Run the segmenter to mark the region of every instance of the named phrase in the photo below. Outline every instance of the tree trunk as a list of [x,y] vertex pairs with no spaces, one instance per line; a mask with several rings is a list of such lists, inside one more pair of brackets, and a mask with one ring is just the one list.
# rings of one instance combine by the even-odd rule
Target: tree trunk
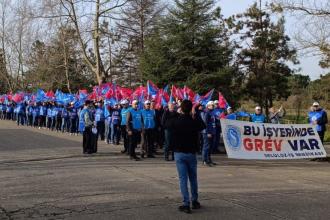
[[96,7],[93,30],[93,41],[94,51],[96,62],[96,73],[97,79],[99,86],[103,82],[105,77],[104,72],[103,70],[102,72],[102,63],[99,49],[100,45],[100,37],[99,26],[100,8],[100,0],[97,0],[96,3]]
[[67,88],[69,92],[70,93],[71,93],[71,89],[69,77],[69,70],[68,57],[68,53],[67,48],[65,42],[65,35],[64,35],[62,27],[61,30],[61,38],[63,50],[64,65],[65,69],[66,80]]

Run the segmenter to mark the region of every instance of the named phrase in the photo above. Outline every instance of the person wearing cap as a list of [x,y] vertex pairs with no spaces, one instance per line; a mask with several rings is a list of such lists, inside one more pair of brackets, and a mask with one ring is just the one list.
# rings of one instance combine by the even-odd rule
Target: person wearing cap
[[218,99],[213,101],[214,107],[213,113],[215,117],[215,120],[216,130],[214,143],[212,148],[210,148],[210,152],[213,153],[217,152],[220,144],[220,143],[221,125],[220,120],[225,111],[225,109],[220,108]]
[[128,136],[129,142],[129,151],[130,159],[135,159],[137,162],[140,158],[136,156],[136,154],[135,150],[139,141],[140,141],[141,137],[141,132],[143,127],[142,122],[142,116],[141,112],[138,108],[138,103],[137,99],[132,101],[132,106],[128,112],[127,111],[126,120],[126,128]]
[[40,107],[39,116],[39,129],[45,127],[46,127],[46,123],[47,109],[48,107],[46,102],[43,102]]
[[77,129],[78,131],[77,127],[78,115],[78,109],[74,106],[74,102],[73,104],[72,102],[68,110],[69,111],[70,125],[69,131],[70,129],[70,135],[76,134],[77,136]]
[[262,114],[262,110],[260,106],[257,106],[255,109],[255,113],[251,114],[250,119],[251,122],[258,123],[264,123],[266,122],[266,118],[264,114]]
[[232,107],[228,106],[230,107],[227,107],[227,110],[226,119],[233,120],[237,120],[237,114],[233,111]]
[[320,106],[318,102],[314,102],[312,106],[311,110],[308,114],[308,122],[311,124],[316,125],[316,128],[322,143],[323,143],[324,139],[324,135],[326,130],[326,125],[328,122],[327,116],[327,112],[322,108]]
[[61,131],[62,123],[62,114],[63,106],[58,104],[57,107],[57,113],[55,119],[56,117],[56,121],[55,126],[57,132],[60,132]]
[[22,103],[17,103],[16,112],[17,110],[17,125],[22,124],[20,125],[25,125],[26,119],[25,109],[26,107],[24,102]]
[[32,121],[33,123],[33,115],[32,117],[33,107],[32,102],[31,102],[29,103],[28,104],[28,105],[26,109],[26,110],[27,126],[31,126],[31,127],[33,126]]
[[156,125],[155,120],[155,110],[151,108],[151,102],[147,99],[144,103],[144,108],[142,111],[142,138],[143,142],[142,143],[142,155],[141,153],[142,159],[146,153],[148,158],[154,158],[153,152],[154,148],[155,128]]
[[32,115],[33,117],[32,121],[33,127],[37,127],[38,123],[39,111],[40,109],[38,104],[36,102],[33,107]]
[[56,128],[57,112],[59,111],[58,107],[56,103],[55,102],[52,108],[51,117],[52,118],[51,121],[52,121],[51,125],[51,129],[52,131]]
[[206,126],[206,130],[205,128],[201,133],[202,133],[203,144],[202,155],[203,161],[203,165],[209,166],[216,165],[212,160],[211,157],[211,151],[214,147],[216,136],[216,123],[215,114],[213,113],[214,109],[214,103],[213,101],[209,101],[206,106],[205,112],[201,113],[201,117],[204,122]]
[[[170,130],[173,136],[172,140],[175,154],[175,158],[176,164],[179,180],[180,189],[183,199],[183,205],[179,206],[179,211],[187,213],[191,213],[191,204],[193,209],[199,209],[201,206],[198,200],[198,192],[197,169],[197,154],[199,151],[199,134],[202,130],[206,128],[205,124],[201,119],[196,113],[192,103],[190,100],[183,100],[180,107],[182,112],[174,117],[166,121],[165,128]],[[191,200],[188,188],[188,181],[190,182],[190,186]]]
[[98,102],[97,105],[95,112],[95,119],[97,130],[97,140],[99,137],[100,136],[102,142],[105,138],[105,119],[103,106],[102,102]]
[[6,118],[6,107],[7,107],[5,103],[2,103],[0,110],[0,118],[1,120],[5,120]]
[[92,102],[88,100],[86,100],[84,106],[84,108],[80,111],[79,120],[79,131],[83,133],[83,154],[89,154],[93,153],[93,149],[92,136],[93,136],[92,129],[94,125],[93,119],[93,115],[91,111]]
[[121,101],[122,108],[120,116],[121,134],[123,139],[124,145],[124,150],[121,151],[121,153],[125,153],[129,154],[129,145],[127,131],[126,127],[127,123],[125,122],[127,122],[126,117],[127,119],[127,114],[130,109],[129,108],[129,102],[125,99]]
[[278,110],[273,107],[269,108],[269,113],[268,118],[269,122],[271,122],[273,124],[280,124],[280,120],[285,116],[285,110],[282,105]]
[[104,105],[104,109],[105,125],[105,142],[106,144],[110,144],[112,139],[111,138],[111,121],[112,109],[110,103],[105,103]]
[[49,105],[47,109],[46,120],[46,127],[49,131],[50,130],[52,123],[52,110],[53,106],[52,103],[49,103]]
[[61,129],[62,133],[67,132],[67,133],[69,132],[70,122],[69,117],[69,113],[67,103],[64,107],[63,105],[62,114],[62,122]]
[[111,112],[111,139],[113,144],[118,145],[119,145],[120,135],[120,116],[121,112],[118,104],[115,104],[114,107]]

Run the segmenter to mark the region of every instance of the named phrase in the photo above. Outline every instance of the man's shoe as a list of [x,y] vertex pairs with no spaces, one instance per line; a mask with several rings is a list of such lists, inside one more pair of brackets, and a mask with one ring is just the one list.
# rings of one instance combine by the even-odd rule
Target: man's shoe
[[155,156],[153,155],[149,155],[146,157],[151,158],[155,158]]
[[179,206],[178,210],[179,208],[179,211],[184,212],[188,214],[192,213],[191,212],[190,206],[189,206],[181,205],[183,206]]
[[121,153],[123,154],[127,152],[127,150],[122,150]]
[[209,163],[212,165],[216,165],[218,164],[212,161]]
[[145,156],[143,152],[141,155],[141,158],[145,158],[143,157]]
[[130,157],[131,160],[139,161],[140,159],[140,158],[136,156],[134,157]]
[[200,203],[197,201],[193,201],[192,204],[192,209],[200,209],[201,207]]
[[204,161],[203,164],[205,166],[212,167],[212,164]]
[[170,161],[168,157],[167,158],[166,156],[165,161]]

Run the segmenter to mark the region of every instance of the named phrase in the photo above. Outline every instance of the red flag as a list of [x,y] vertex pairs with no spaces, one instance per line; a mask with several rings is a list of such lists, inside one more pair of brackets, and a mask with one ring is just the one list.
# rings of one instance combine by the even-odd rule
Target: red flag
[[96,92],[94,91],[88,95],[88,100],[96,100],[97,98]]
[[184,97],[185,98],[191,100],[189,101],[194,101],[195,95],[194,91],[186,86],[185,85],[183,89]]
[[55,95],[53,91],[51,90],[47,92],[46,95],[48,98],[55,98]]
[[86,89],[81,89],[80,91],[79,89],[79,94],[86,94],[87,96],[88,93]]
[[183,93],[180,88],[176,88],[173,84],[171,91],[172,96],[177,99],[181,99],[182,100],[184,98]]
[[12,101],[12,92],[8,92],[10,93],[7,93],[7,97],[8,101]]
[[218,99],[219,103],[218,105],[220,109],[221,108],[225,109],[229,106],[226,100],[223,96],[221,92],[219,92],[219,101]]
[[137,99],[143,94],[141,93],[146,94],[147,94],[147,88],[142,86],[138,86],[140,87],[136,88],[131,97],[133,99]]
[[120,92],[120,96],[121,94],[122,98],[127,99],[131,97],[132,93],[133,93],[131,89],[127,88],[120,88],[119,90]]
[[111,88],[106,92],[105,97],[107,99],[109,99],[113,97],[114,95],[114,93],[113,88]]
[[13,96],[12,97],[12,101],[17,102],[15,103],[19,103],[23,101],[24,99],[24,93],[17,93]]

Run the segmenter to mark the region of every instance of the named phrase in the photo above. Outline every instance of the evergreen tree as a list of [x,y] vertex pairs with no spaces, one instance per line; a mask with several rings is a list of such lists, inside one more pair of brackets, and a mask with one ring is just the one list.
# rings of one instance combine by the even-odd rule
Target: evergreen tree
[[280,18],[276,23],[272,22],[271,15],[263,10],[256,3],[243,14],[238,16],[237,30],[241,32],[241,36],[243,48],[241,50],[239,57],[240,64],[245,67],[246,81],[246,92],[250,97],[254,101],[266,109],[266,113],[268,113],[268,108],[272,106],[274,99],[287,98],[290,94],[290,89],[288,83],[288,77],[290,77],[293,72],[287,64],[288,61],[292,61],[296,64],[296,51],[289,46],[290,38],[285,33],[284,22],[285,24],[284,18]]
[[144,75],[144,80],[151,79],[161,85],[172,83],[182,86],[186,84],[199,92],[203,93],[214,87],[221,91],[226,95],[230,96],[233,84],[233,80],[240,73],[236,69],[232,67],[233,53],[234,49],[229,39],[227,26],[219,8],[214,9],[214,1],[210,0],[176,0],[174,8],[170,9],[168,14],[157,26],[154,30],[152,37],[148,38],[146,42],[146,46],[142,57],[140,67]]

